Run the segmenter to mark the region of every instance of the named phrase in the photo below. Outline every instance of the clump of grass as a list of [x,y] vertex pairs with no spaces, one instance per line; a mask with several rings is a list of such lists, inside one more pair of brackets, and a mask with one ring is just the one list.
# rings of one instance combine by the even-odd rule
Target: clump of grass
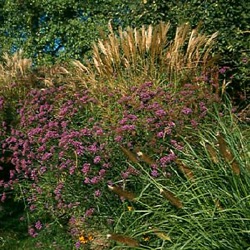
[[28,92],[24,89],[32,85],[32,73],[31,75],[32,60],[27,58],[23,58],[23,51],[21,50],[16,52],[12,55],[12,56],[6,53],[3,56],[2,61],[3,61],[0,65],[0,95],[8,96],[9,97],[17,95],[21,98]]
[[110,90],[121,89],[125,90],[135,84],[135,79],[142,81],[160,79],[160,76],[164,75],[165,81],[179,81],[183,78],[188,79],[189,75],[192,79],[199,74],[208,72],[208,67],[211,57],[210,53],[217,34],[216,32],[210,36],[206,36],[198,32],[198,29],[191,30],[189,24],[183,24],[177,28],[175,37],[172,41],[167,39],[167,35],[171,24],[162,22],[154,27],[151,25],[133,29],[129,27],[125,30],[119,29],[118,34],[115,33],[111,25],[109,25],[110,34],[107,39],[100,39],[97,43],[93,45],[93,57],[92,61],[88,61],[84,64],[79,61],[74,61],[75,71],[73,75],[79,82],[90,89],[93,93],[97,93],[101,89],[107,86]]
[[5,53],[4,54],[2,60],[3,58],[3,63],[0,64],[0,79],[1,83],[11,83],[13,80],[18,78],[19,80],[27,75],[31,69],[32,64],[32,60],[27,58],[23,58],[23,52],[24,51],[20,50],[16,52],[11,56],[9,54]]
[[[131,235],[139,241],[141,246],[136,249],[241,249],[246,249],[250,243],[249,235],[250,231],[249,208],[250,204],[249,187],[250,172],[248,166],[249,162],[248,147],[248,137],[241,131],[230,112],[227,116],[212,115],[218,124],[216,131],[205,123],[200,132],[193,136],[199,138],[199,144],[186,141],[183,150],[178,152],[178,160],[167,167],[172,178],[153,178],[145,168],[138,163],[131,163],[133,167],[145,173],[135,180],[134,186],[140,183],[141,192],[133,205],[133,210],[127,209],[117,218],[115,228],[116,232],[122,232],[127,235]],[[222,133],[228,149],[236,160],[240,171],[234,171],[231,164],[220,149],[217,139],[217,132]],[[191,181],[179,169],[180,162],[190,169],[195,177]],[[210,156],[211,152],[207,148],[207,142],[216,153],[216,161]],[[158,191],[160,187],[162,196]],[[124,207],[128,206],[125,202]]]
[[[69,74],[65,67],[59,65],[55,65],[50,67],[43,66],[39,67],[34,66],[31,58],[25,58],[23,50],[19,50],[13,54],[4,53],[0,67],[0,96],[4,97],[9,106],[15,107],[19,101],[24,99],[29,91],[33,88],[41,88],[61,85],[65,83],[65,76]],[[68,87],[74,88],[74,84],[70,85],[68,81]]]

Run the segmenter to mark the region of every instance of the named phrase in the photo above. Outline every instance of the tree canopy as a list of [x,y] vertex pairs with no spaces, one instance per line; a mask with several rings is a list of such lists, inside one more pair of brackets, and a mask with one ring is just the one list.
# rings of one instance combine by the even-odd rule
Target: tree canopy
[[161,21],[170,21],[172,28],[184,22],[189,22],[193,27],[200,26],[203,31],[209,34],[219,31],[217,51],[225,57],[225,61],[241,57],[249,52],[250,8],[248,1],[240,0],[217,0],[213,1],[193,0],[164,1],[160,0],[88,0],[84,1],[78,0],[0,0],[0,54],[6,51],[13,52],[19,49],[23,49],[25,54],[39,64],[50,63],[67,59],[80,59],[90,51],[92,44],[100,35],[100,30],[107,31],[107,25],[110,20],[114,28],[118,26],[127,26],[138,27],[144,24],[155,24]]
[[53,62],[57,59],[74,58],[78,58],[90,50],[92,42],[98,37],[100,29],[104,29],[109,20],[120,26],[125,20],[124,16],[128,15],[132,10],[134,3],[128,3],[131,1],[113,0],[98,0],[94,1],[66,0],[29,0],[23,1],[21,0],[1,1],[0,7],[1,19],[0,32],[1,52],[7,51],[12,52],[22,48],[27,56],[31,57],[40,63]]

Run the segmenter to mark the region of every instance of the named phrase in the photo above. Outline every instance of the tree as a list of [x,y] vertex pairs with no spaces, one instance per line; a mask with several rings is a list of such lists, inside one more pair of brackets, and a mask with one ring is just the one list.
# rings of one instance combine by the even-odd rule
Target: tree
[[5,0],[0,3],[0,18],[1,22],[0,27],[1,54],[5,51],[13,52],[22,48],[28,57],[32,58],[38,63],[53,63],[57,60],[63,60],[71,58],[80,58],[90,50],[93,41],[97,39],[100,29],[104,30],[110,20],[116,25],[129,25],[128,17],[132,10],[136,5],[136,3],[142,3],[138,0],[133,2],[120,0],[87,0],[89,1],[73,0]]

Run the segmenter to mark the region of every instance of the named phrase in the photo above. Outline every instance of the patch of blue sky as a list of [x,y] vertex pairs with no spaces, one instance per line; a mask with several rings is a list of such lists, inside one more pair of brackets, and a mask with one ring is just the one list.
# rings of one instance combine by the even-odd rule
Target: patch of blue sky
[[57,56],[62,52],[66,49],[65,48],[62,44],[62,42],[61,38],[56,38],[55,40],[54,38],[53,45],[49,44],[45,45],[43,49],[43,52],[46,53],[51,51],[53,51],[51,52],[56,51],[56,54],[55,55]]

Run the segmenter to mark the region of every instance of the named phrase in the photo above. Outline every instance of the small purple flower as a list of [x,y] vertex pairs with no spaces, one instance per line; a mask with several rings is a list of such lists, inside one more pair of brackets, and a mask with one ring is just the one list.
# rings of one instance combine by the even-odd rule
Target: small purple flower
[[59,183],[54,191],[54,194],[58,196],[60,195],[62,190],[64,186],[64,184],[63,183]]
[[86,94],[84,97],[83,95],[80,99],[80,101],[84,104],[86,104],[88,101],[89,98]]
[[30,236],[34,238],[38,235],[33,227],[29,227],[28,232]]
[[89,181],[93,184],[96,184],[100,181],[100,177],[99,176],[95,176]]
[[132,114],[128,114],[127,117],[129,119],[133,121],[136,121],[138,119],[136,115]]
[[125,103],[132,99],[130,96],[124,96],[122,97],[118,100],[119,105],[120,104],[124,102]]
[[30,207],[30,211],[34,211],[36,208],[36,206],[32,204]]
[[11,170],[9,171],[10,177],[8,178],[13,179],[15,175],[15,170]]
[[176,126],[176,124],[175,123],[171,121],[172,122],[168,122],[168,126],[171,128]]
[[42,174],[46,172],[47,170],[48,169],[44,166],[43,165],[40,169],[40,174]]
[[86,177],[84,180],[85,185],[86,184],[90,184],[91,183],[90,178]]
[[219,69],[219,73],[224,74],[225,74],[228,69],[230,69],[230,67],[226,66],[223,67]]
[[93,144],[88,147],[88,151],[92,153],[96,153],[98,149],[97,146],[97,144],[95,143]]
[[76,169],[76,166],[72,166],[71,168],[70,166],[69,173],[71,175],[73,175]]
[[151,172],[151,176],[154,177],[158,177],[159,175],[158,171],[155,169],[154,168]]
[[191,120],[191,124],[195,129],[198,125],[198,122],[193,119]]
[[95,197],[100,197],[101,195],[101,191],[99,189],[94,192]]
[[146,119],[147,123],[152,123],[156,120],[153,118],[148,118]]
[[158,110],[156,110],[155,113],[156,116],[160,117],[164,117],[166,114],[166,112],[162,109]]
[[61,127],[65,129],[67,127],[68,123],[67,121],[62,121],[61,123]]
[[69,220],[69,223],[71,226],[75,224],[76,223],[76,219],[73,215]]
[[165,132],[161,131],[157,133],[157,137],[159,138],[163,138],[164,137],[164,133]]
[[181,151],[182,149],[183,151],[183,146],[182,146],[179,144],[178,143],[176,140],[172,140],[170,141],[171,143],[176,149]]
[[95,134],[99,136],[104,134],[103,129],[100,128],[96,130],[95,133]]
[[104,169],[105,167],[107,169],[111,167],[111,164],[109,163],[105,163],[102,165]]
[[122,131],[131,131],[135,130],[136,126],[135,128],[135,125],[123,125],[121,128]]
[[168,162],[169,164],[170,160],[168,156],[163,156],[165,157],[160,158],[160,162],[162,166],[165,166]]
[[82,170],[81,170],[83,174],[87,175],[90,170],[90,163],[84,163],[83,166]]
[[76,249],[79,249],[81,246],[81,242],[79,241],[78,240],[75,244]]
[[42,161],[46,161],[52,157],[52,153],[48,153],[48,152],[44,154],[41,158]]
[[189,107],[185,107],[182,109],[182,113],[187,115],[192,113],[192,109],[188,108]]
[[199,105],[201,112],[206,112],[207,111],[207,107],[206,107],[204,102],[200,102]]
[[6,198],[6,193],[4,191],[1,196],[1,202],[4,202]]
[[106,172],[106,170],[105,169],[101,169],[99,172],[99,176],[101,177],[105,177],[104,176]]
[[94,208],[92,208],[88,209],[85,213],[85,217],[89,217],[92,216],[93,212],[94,214]]
[[150,100],[150,98],[151,100],[153,96],[152,93],[148,92],[142,92],[138,95],[140,96],[140,100],[143,102],[146,102]]
[[38,220],[35,224],[35,228],[38,230],[41,230],[42,228],[42,223]]
[[124,180],[126,180],[129,176],[129,172],[125,171],[127,172],[122,172],[121,175]]
[[164,166],[169,163],[175,160],[176,158],[176,154],[175,156],[174,152],[171,151],[169,155],[168,153],[168,155],[161,158],[160,157],[160,162],[162,166]]
[[101,160],[101,157],[99,156],[95,156],[94,161],[93,159],[94,164],[98,164]]
[[114,140],[116,141],[114,142],[121,142],[123,138],[121,137],[123,136],[116,136]]
[[128,122],[128,118],[124,117],[126,118],[122,118],[119,122],[120,125],[124,125]]

